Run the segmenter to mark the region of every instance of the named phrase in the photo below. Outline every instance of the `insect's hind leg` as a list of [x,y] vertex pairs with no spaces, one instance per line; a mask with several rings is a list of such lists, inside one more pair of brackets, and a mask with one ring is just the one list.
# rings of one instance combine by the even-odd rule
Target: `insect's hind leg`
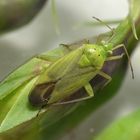
[[41,106],[43,107],[40,107],[38,112],[36,116],[37,117],[41,114],[42,110],[46,107],[45,106]]
[[83,97],[78,98],[80,99],[75,99],[70,101],[66,101],[53,104],[54,105],[68,104],[73,103],[79,102],[85,100],[92,98],[94,96],[94,92],[92,86],[91,87],[90,83],[89,83],[84,86],[84,87],[88,95],[89,96]]
[[37,117],[43,112],[45,112],[43,110],[48,107],[50,107],[50,105],[46,104],[48,105],[43,105],[40,107],[38,112],[36,116]]

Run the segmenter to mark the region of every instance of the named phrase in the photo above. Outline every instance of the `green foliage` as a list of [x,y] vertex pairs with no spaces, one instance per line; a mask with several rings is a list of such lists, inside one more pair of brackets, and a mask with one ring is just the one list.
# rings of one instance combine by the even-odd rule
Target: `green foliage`
[[140,110],[138,110],[134,112],[129,115],[118,120],[113,123],[108,127],[95,138],[92,139],[94,140],[119,140],[117,139],[122,140],[139,140],[140,138],[140,120],[139,122],[140,114]]

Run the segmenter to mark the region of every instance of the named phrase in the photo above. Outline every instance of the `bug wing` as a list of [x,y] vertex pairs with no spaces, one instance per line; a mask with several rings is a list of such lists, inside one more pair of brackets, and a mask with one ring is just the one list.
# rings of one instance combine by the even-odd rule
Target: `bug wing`
[[85,85],[96,75],[98,71],[93,68],[89,67],[91,68],[85,68],[83,69],[79,68],[79,72],[77,68],[77,71],[73,70],[72,74],[67,75],[69,76],[66,76],[57,83],[54,90],[51,95],[51,97],[48,103],[49,104],[53,103],[60,102],[66,98],[70,96],[81,88]]
[[82,53],[82,48],[80,48],[76,50],[71,52],[63,57],[59,59],[50,65],[47,69],[40,77],[38,81],[38,84],[40,84],[53,81],[58,81],[59,79],[63,79],[64,76],[68,75],[70,71],[72,71],[76,67],[78,62],[81,57]]
[[[71,50],[66,47],[62,44],[60,44],[59,47],[53,50],[51,50],[41,54],[42,55],[38,55],[39,58],[52,62],[54,62],[61,58],[62,57],[69,53],[73,50],[75,49],[73,47]],[[73,46],[68,46],[71,47]]]

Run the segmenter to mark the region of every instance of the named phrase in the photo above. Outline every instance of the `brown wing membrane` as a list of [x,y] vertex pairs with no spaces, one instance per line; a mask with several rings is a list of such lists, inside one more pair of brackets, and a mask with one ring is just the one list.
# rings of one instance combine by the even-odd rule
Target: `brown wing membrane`
[[47,104],[48,101],[53,90],[55,86],[55,83],[57,82],[49,82],[47,83],[41,84],[36,86],[32,91],[29,96],[29,100],[32,105],[37,107],[41,107]]

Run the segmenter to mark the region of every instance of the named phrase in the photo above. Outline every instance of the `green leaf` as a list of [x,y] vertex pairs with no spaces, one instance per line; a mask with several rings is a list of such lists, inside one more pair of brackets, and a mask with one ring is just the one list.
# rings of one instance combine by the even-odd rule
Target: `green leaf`
[[116,121],[109,126],[95,138],[92,139],[94,140],[119,140],[117,139],[122,140],[139,140],[140,138],[140,109],[136,111],[127,116],[120,119]]
[[47,67],[49,65],[45,62],[42,62],[44,61],[36,58],[34,58],[28,62],[20,67],[12,73],[5,79],[0,83],[0,100],[1,100],[12,92],[17,88],[23,84],[30,80],[34,77],[37,76],[41,71],[42,73],[43,67]]
[[16,100],[7,113],[0,126],[0,133],[7,130],[12,128],[22,123],[31,119],[35,116],[37,115],[38,111],[39,110],[35,109],[29,105],[28,99],[28,95],[37,79],[39,78],[37,77],[36,77],[26,84],[17,89],[14,94],[18,94],[18,98],[17,96]]

